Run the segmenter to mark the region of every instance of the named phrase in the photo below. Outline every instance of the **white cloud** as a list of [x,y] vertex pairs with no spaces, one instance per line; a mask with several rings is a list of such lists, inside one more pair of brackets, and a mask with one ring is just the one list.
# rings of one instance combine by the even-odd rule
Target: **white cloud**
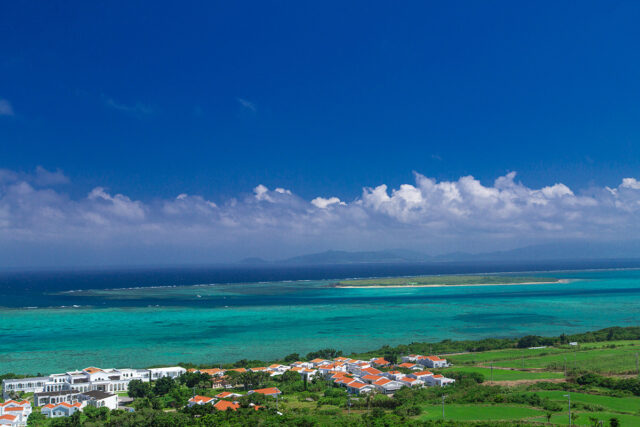
[[252,102],[248,100],[238,97],[236,99],[239,104],[244,108],[249,110],[253,112],[257,111],[256,105]]
[[53,186],[63,184],[68,184],[70,181],[68,177],[59,169],[53,172],[47,170],[41,166],[37,166],[36,171],[34,178],[35,183],[40,186]]
[[11,104],[8,100],[0,98],[0,116],[4,115],[5,116],[14,116],[14,112],[13,108]]
[[130,105],[118,102],[113,99],[114,98],[106,97],[104,99],[105,105],[116,110],[132,115],[136,116],[147,115],[154,113],[154,109],[149,106],[139,102]]
[[515,172],[499,177],[489,186],[469,175],[450,181],[438,181],[416,173],[414,181],[391,189],[385,184],[364,188],[360,197],[348,203],[336,197],[318,197],[307,201],[290,190],[279,187],[272,190],[261,184],[255,187],[252,194],[217,203],[198,195],[180,194],[176,197],[143,201],[96,187],[85,197],[73,198],[53,186],[69,181],[60,170],[52,172],[39,168],[31,174],[0,169],[0,255],[14,253],[19,248],[63,248],[55,254],[67,254],[70,260],[93,253],[130,254],[123,262],[138,262],[144,254],[159,253],[156,262],[175,261],[177,256],[190,257],[182,260],[188,262],[237,259],[250,255],[274,257],[334,248],[359,249],[398,247],[416,248],[433,253],[472,248],[491,250],[573,238],[599,240],[640,239],[640,180],[625,177],[616,188],[592,188],[576,191],[561,183],[532,189],[517,181]]
[[339,205],[346,206],[346,203],[342,202],[339,198],[335,197],[325,198],[321,197],[317,197],[311,201],[312,204],[317,207],[322,209],[326,209],[328,207],[332,205],[338,204]]

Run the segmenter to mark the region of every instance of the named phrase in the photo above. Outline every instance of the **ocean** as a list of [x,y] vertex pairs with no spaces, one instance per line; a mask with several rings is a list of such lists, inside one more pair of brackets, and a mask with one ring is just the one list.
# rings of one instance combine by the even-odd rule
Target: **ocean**
[[[302,354],[322,348],[338,348],[346,353],[411,342],[508,337],[530,334],[549,335],[580,332],[612,326],[640,325],[640,271],[631,268],[640,266],[630,261],[524,264],[430,264],[228,267],[144,269],[106,269],[93,271],[0,272],[0,373],[49,373],[81,368],[91,365],[106,367],[138,367],[185,362],[216,364],[245,359],[269,360],[295,352]],[[568,279],[568,283],[506,286],[364,289],[335,288],[330,286],[336,279],[427,274],[478,273],[484,272]]]

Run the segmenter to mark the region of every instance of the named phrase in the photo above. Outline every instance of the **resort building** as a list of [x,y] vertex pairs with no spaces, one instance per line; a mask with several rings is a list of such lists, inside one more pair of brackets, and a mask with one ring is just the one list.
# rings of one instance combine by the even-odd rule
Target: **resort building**
[[86,403],[86,405],[91,406],[98,408],[106,407],[111,410],[118,409],[118,396],[115,394],[102,391],[98,390],[92,390],[80,394],[80,401]]
[[[139,380],[145,382],[158,379],[166,376],[174,378],[186,372],[184,368],[178,367],[146,369],[103,369],[95,367],[89,367],[79,371],[73,371],[41,377],[17,379],[6,379],[2,381],[3,397],[7,400],[13,393],[22,392],[30,392],[37,394],[60,392],[70,392],[81,393],[96,390],[114,393],[127,391],[129,382],[133,380]],[[46,403],[70,402],[69,398],[63,397],[69,393],[61,393],[54,399],[55,394],[50,394],[51,398]]]
[[3,403],[0,403],[0,425],[3,426],[21,427],[26,426],[28,417],[32,412],[32,408],[30,402],[26,400],[19,401],[13,400],[9,400]]
[[181,367],[177,367],[154,368],[148,370],[150,374],[150,380],[154,381],[163,377],[176,378],[186,373],[186,369]]
[[57,404],[47,404],[41,408],[41,413],[49,418],[68,417],[72,415],[76,412],[81,410],[84,405],[80,402],[76,402],[72,404],[65,402]]
[[6,379],[2,381],[3,395],[3,399],[8,399],[11,393],[19,392],[32,393],[42,391],[45,384],[49,379],[49,377],[31,377],[33,378],[11,379]]

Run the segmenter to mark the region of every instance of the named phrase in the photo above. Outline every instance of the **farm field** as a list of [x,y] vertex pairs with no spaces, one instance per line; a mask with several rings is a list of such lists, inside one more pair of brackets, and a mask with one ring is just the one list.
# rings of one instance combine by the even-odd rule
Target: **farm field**
[[[598,348],[562,353],[557,353],[524,358],[524,369],[544,369],[560,371],[564,370],[565,359],[566,361],[567,370],[577,368],[590,370],[596,372],[614,374],[635,373],[637,368],[636,361],[637,353],[640,352],[640,346],[635,345],[615,348]],[[522,368],[523,364],[522,358],[518,359],[504,360],[495,362],[494,366],[514,368]]]
[[[615,397],[573,392],[570,393],[572,403],[581,403],[591,405],[597,405],[603,407],[605,410],[625,413],[636,414],[640,413],[640,397]],[[537,391],[536,394],[543,398],[548,398],[553,401],[556,401],[563,404],[567,404],[567,392],[566,391]]]
[[491,368],[467,366],[455,366],[441,371],[446,376],[448,372],[481,373],[487,381],[493,378],[493,381],[509,381],[526,380],[549,379],[563,378],[564,374],[560,372],[553,372],[545,371],[535,372],[515,370],[499,369],[494,368],[491,374]]
[[[487,405],[451,404],[449,405],[445,404],[445,419],[457,421],[488,420],[520,420],[539,416],[545,413],[541,410],[536,409],[521,405]],[[423,407],[424,412],[420,418],[424,420],[437,420],[442,419],[442,407],[439,405],[429,405]]]

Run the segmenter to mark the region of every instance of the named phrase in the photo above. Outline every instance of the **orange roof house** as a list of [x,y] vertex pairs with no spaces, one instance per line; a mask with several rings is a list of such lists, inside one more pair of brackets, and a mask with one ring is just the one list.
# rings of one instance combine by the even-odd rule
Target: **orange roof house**
[[220,411],[232,410],[235,411],[241,406],[237,403],[224,400],[221,400],[214,404],[214,408],[215,408]]

